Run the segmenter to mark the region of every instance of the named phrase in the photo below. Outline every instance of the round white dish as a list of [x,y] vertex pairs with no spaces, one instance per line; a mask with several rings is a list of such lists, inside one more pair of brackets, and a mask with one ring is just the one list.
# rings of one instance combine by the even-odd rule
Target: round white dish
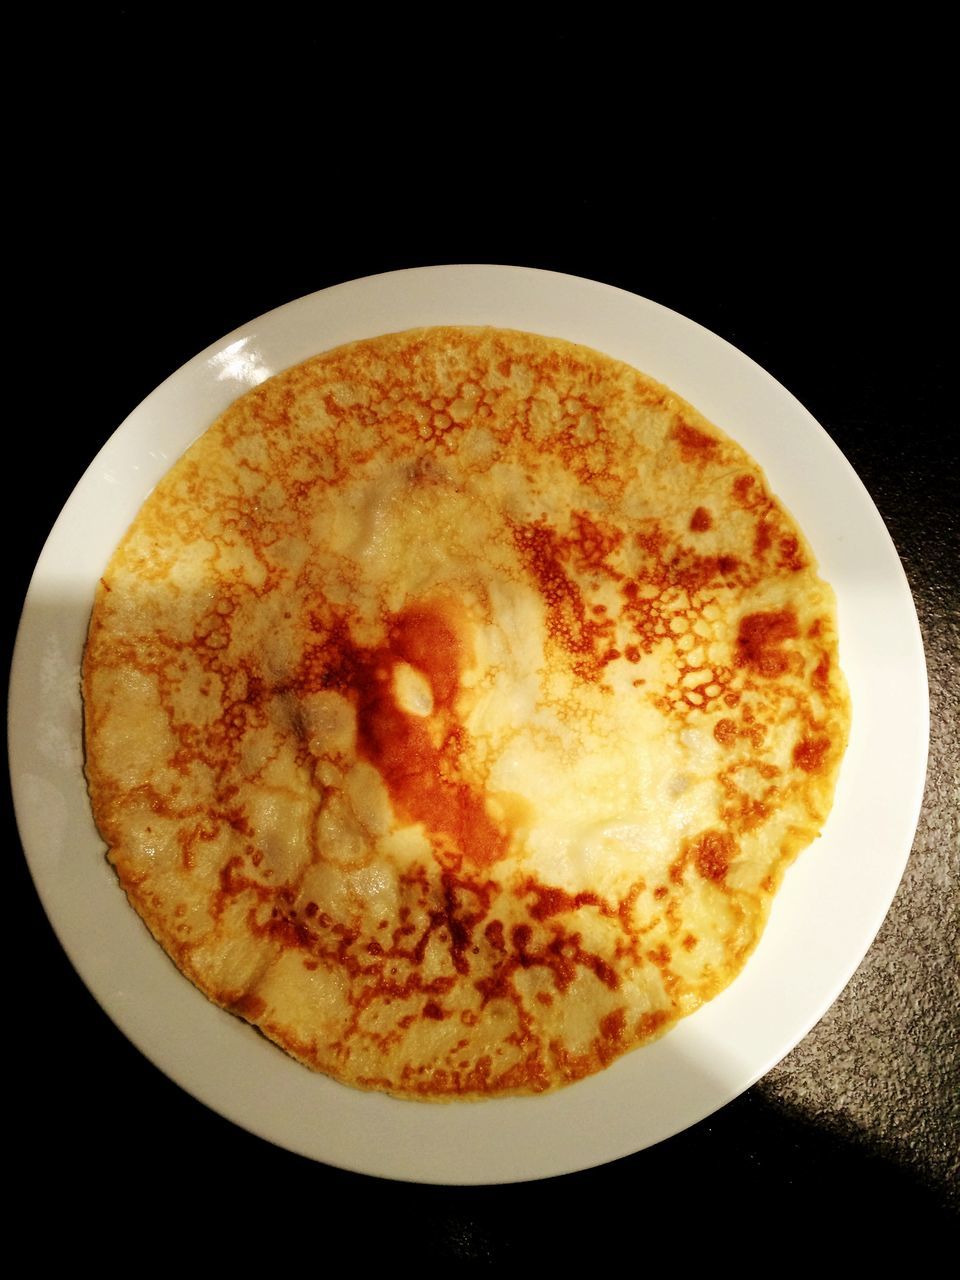
[[[146,398],[113,435],[78,484],[50,534],[27,594],[13,663],[10,694],[10,755],[15,805],[28,861],[43,904],[69,957],[96,999],[145,1055],[190,1093],[232,1121],[294,1152],[357,1172],[444,1185],[520,1181],[583,1169],[630,1154],[688,1127],[739,1095],[791,1049],[828,1008],[863,958],[891,902],[909,853],[921,802],[929,731],[926,676],[919,630],[910,591],[889,535],[862,484],[827,434],[786,390],[742,353],[695,323],[644,298],[580,278],[515,267],[453,266],[404,271],[353,281],[298,300],[249,322],[195,357]],[[682,395],[753,454],[807,536],[839,600],[841,661],[851,689],[854,727],[826,831],[789,871],[764,936],[745,970],[728,990],[655,1043],[620,1059],[604,1072],[547,1097],[469,1103],[419,1104],[352,1090],[304,1069],[238,1019],[214,1007],[178,973],[125,901],[92,820],[83,775],[79,667],[95,582],[149,490],[196,436],[251,385],[320,351],[363,337],[431,324],[491,324],[571,339],[633,364]]]

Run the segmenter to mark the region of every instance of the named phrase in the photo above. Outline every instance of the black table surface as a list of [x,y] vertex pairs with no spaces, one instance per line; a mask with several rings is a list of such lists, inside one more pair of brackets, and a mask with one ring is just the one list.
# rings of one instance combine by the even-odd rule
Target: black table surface
[[[66,1225],[130,1218],[153,1222],[198,1196],[206,1218],[244,1237],[246,1212],[307,1232],[312,1212],[331,1222],[362,1207],[374,1256],[415,1223],[418,1256],[438,1260],[560,1258],[594,1246],[614,1201],[666,1235],[741,1214],[855,1230],[894,1214],[913,1229],[945,1230],[957,1207],[958,702],[957,425],[947,393],[947,336],[942,304],[949,244],[943,191],[929,185],[935,141],[912,158],[929,177],[922,196],[893,182],[886,131],[862,131],[855,151],[833,145],[830,121],[785,116],[776,146],[726,145],[661,154],[639,117],[615,147],[600,147],[596,112],[579,118],[566,98],[552,134],[531,95],[495,114],[463,92],[446,111],[469,146],[444,141],[435,111],[428,128],[398,73],[370,121],[346,134],[336,127],[358,87],[342,71],[328,79],[329,47],[314,28],[256,90],[230,70],[195,88],[220,46],[215,30],[179,42],[148,5],[154,23],[114,6],[88,29],[62,32],[54,66],[42,70],[66,104],[24,201],[26,359],[34,378],[27,418],[13,421],[21,451],[11,470],[14,512],[6,656],[33,565],[59,509],[100,445],[153,387],[209,342],[268,309],[331,284],[395,268],[463,261],[531,265],[601,280],[653,299],[698,321],[750,355],[809,407],[858,471],[894,538],[914,594],[929,666],[932,727],[927,789],[915,845],[894,904],[861,968],[819,1025],[766,1078],[714,1116],[664,1143],[608,1166],[538,1183],[452,1189],[386,1182],[329,1168],[268,1145],[204,1109],[143,1059],[91,999],[58,947],[32,888],[7,804],[17,948],[9,981],[13,1111],[20,1119],[11,1159],[23,1203],[56,1199]],[[547,52],[570,61],[580,47],[567,33],[545,39]],[[632,1218],[604,1246],[632,1257]],[[837,128],[857,122],[855,103]],[[51,218],[34,239],[30,223]]]

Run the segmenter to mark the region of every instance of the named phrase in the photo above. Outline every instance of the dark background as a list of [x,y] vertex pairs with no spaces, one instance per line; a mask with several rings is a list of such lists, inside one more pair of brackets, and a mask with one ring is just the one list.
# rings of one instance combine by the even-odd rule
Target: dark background
[[16,135],[8,272],[27,286],[15,304],[20,341],[7,395],[25,364],[27,395],[7,425],[23,452],[12,466],[8,649],[33,563],[63,502],[101,444],[155,385],[210,342],[261,312],[333,283],[395,268],[464,261],[531,265],[594,278],[639,293],[691,317],[743,349],[805,403],[843,450],[872,494],[898,547],[916,598],[931,679],[933,734],[927,793],[915,848],[892,911],[856,977],[821,1024],[769,1077],[715,1116],[656,1148],[598,1170],[513,1188],[443,1189],[382,1182],[312,1164],[240,1131],[191,1100],[139,1056],[84,991],[46,925],[7,817],[16,948],[8,988],[17,1136],[8,1150],[20,1204],[56,1202],[64,1235],[126,1220],[142,1225],[158,1254],[177,1249],[175,1222],[202,1221],[205,1240],[300,1246],[359,1214],[367,1257],[389,1259],[399,1240],[418,1258],[499,1262],[593,1254],[642,1260],[654,1245],[745,1221],[795,1237],[836,1225],[852,1241],[883,1238],[890,1222],[910,1232],[943,1232],[957,1208],[957,1069],[958,549],[956,412],[947,390],[948,337],[956,288],[939,56],[943,33],[908,25],[846,41],[831,29],[761,31],[583,15],[521,31],[509,10],[454,23],[358,14],[355,23],[236,6],[214,22],[147,5],[106,7],[27,30],[15,51],[29,83]]

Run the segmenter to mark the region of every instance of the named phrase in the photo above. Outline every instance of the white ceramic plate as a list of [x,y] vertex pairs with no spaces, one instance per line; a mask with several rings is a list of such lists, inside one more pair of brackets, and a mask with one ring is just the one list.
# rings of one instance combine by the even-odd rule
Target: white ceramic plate
[[[12,672],[10,722],[14,793],[23,842],[42,901],[71,960],[98,1001],[143,1053],[189,1092],[234,1122],[288,1149],[349,1170],[437,1184],[523,1181],[582,1169],[635,1152],[695,1123],[744,1091],[797,1043],[834,1000],[866,952],[892,900],[912,842],[922,794],[928,735],[928,687],[913,601],[893,545],[866,491],[835,445],[796,400],[752,361],[709,331],[651,301],[584,279],[512,267],[454,266],[398,272],[347,283],[301,299],[248,323],[191,360],[142,402],[94,460],[63,510],[41,555],[25,604]],[[240,1021],[215,1007],[182,978],[126,903],[93,825],[82,773],[79,663],[96,580],[149,490],[195,437],[237,396],[276,371],[349,340],[430,324],[492,324],[572,339],[633,364],[680,393],[752,453],[807,535],[839,599],[841,658],[851,689],[855,719],[833,811],[824,833],[789,872],[761,944],[734,985],[659,1041],[621,1059],[604,1072],[548,1097],[467,1104],[402,1102],[345,1088],[298,1065]]]

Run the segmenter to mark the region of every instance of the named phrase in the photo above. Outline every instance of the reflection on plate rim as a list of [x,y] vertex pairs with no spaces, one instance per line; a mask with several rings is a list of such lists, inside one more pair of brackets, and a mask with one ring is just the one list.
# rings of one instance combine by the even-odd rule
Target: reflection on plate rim
[[[187,363],[141,403],[104,446],[65,505],[38,562],[21,619],[10,689],[10,749],[15,803],[25,850],[46,911],[77,971],[105,1010],[149,1059],[200,1100],[246,1129],[295,1152],[353,1171],[415,1181],[462,1184],[519,1181],[588,1168],[638,1151],[695,1123],[741,1093],[790,1050],[830,1006],[865,954],[892,900],[912,844],[925,776],[928,718],[925,666],[912,598],[891,540],[866,491],[828,436],[789,393],[739,351],[693,322],[651,301],[593,281],[530,269],[481,265],[413,269],[349,282],[287,304],[237,329]],[[491,324],[580,341],[639,367],[683,396],[751,452],[805,532],[839,598],[841,658],[853,698],[853,729],[833,812],[822,837],[790,869],[757,952],[730,988],[659,1041],[619,1060],[601,1074],[545,1097],[466,1103],[415,1103],[352,1090],[310,1073],[240,1021],[217,1009],[180,976],[125,902],[92,823],[81,773],[79,661],[95,580],[148,491],[195,436],[243,391],[278,370],[345,341],[429,324]]]

